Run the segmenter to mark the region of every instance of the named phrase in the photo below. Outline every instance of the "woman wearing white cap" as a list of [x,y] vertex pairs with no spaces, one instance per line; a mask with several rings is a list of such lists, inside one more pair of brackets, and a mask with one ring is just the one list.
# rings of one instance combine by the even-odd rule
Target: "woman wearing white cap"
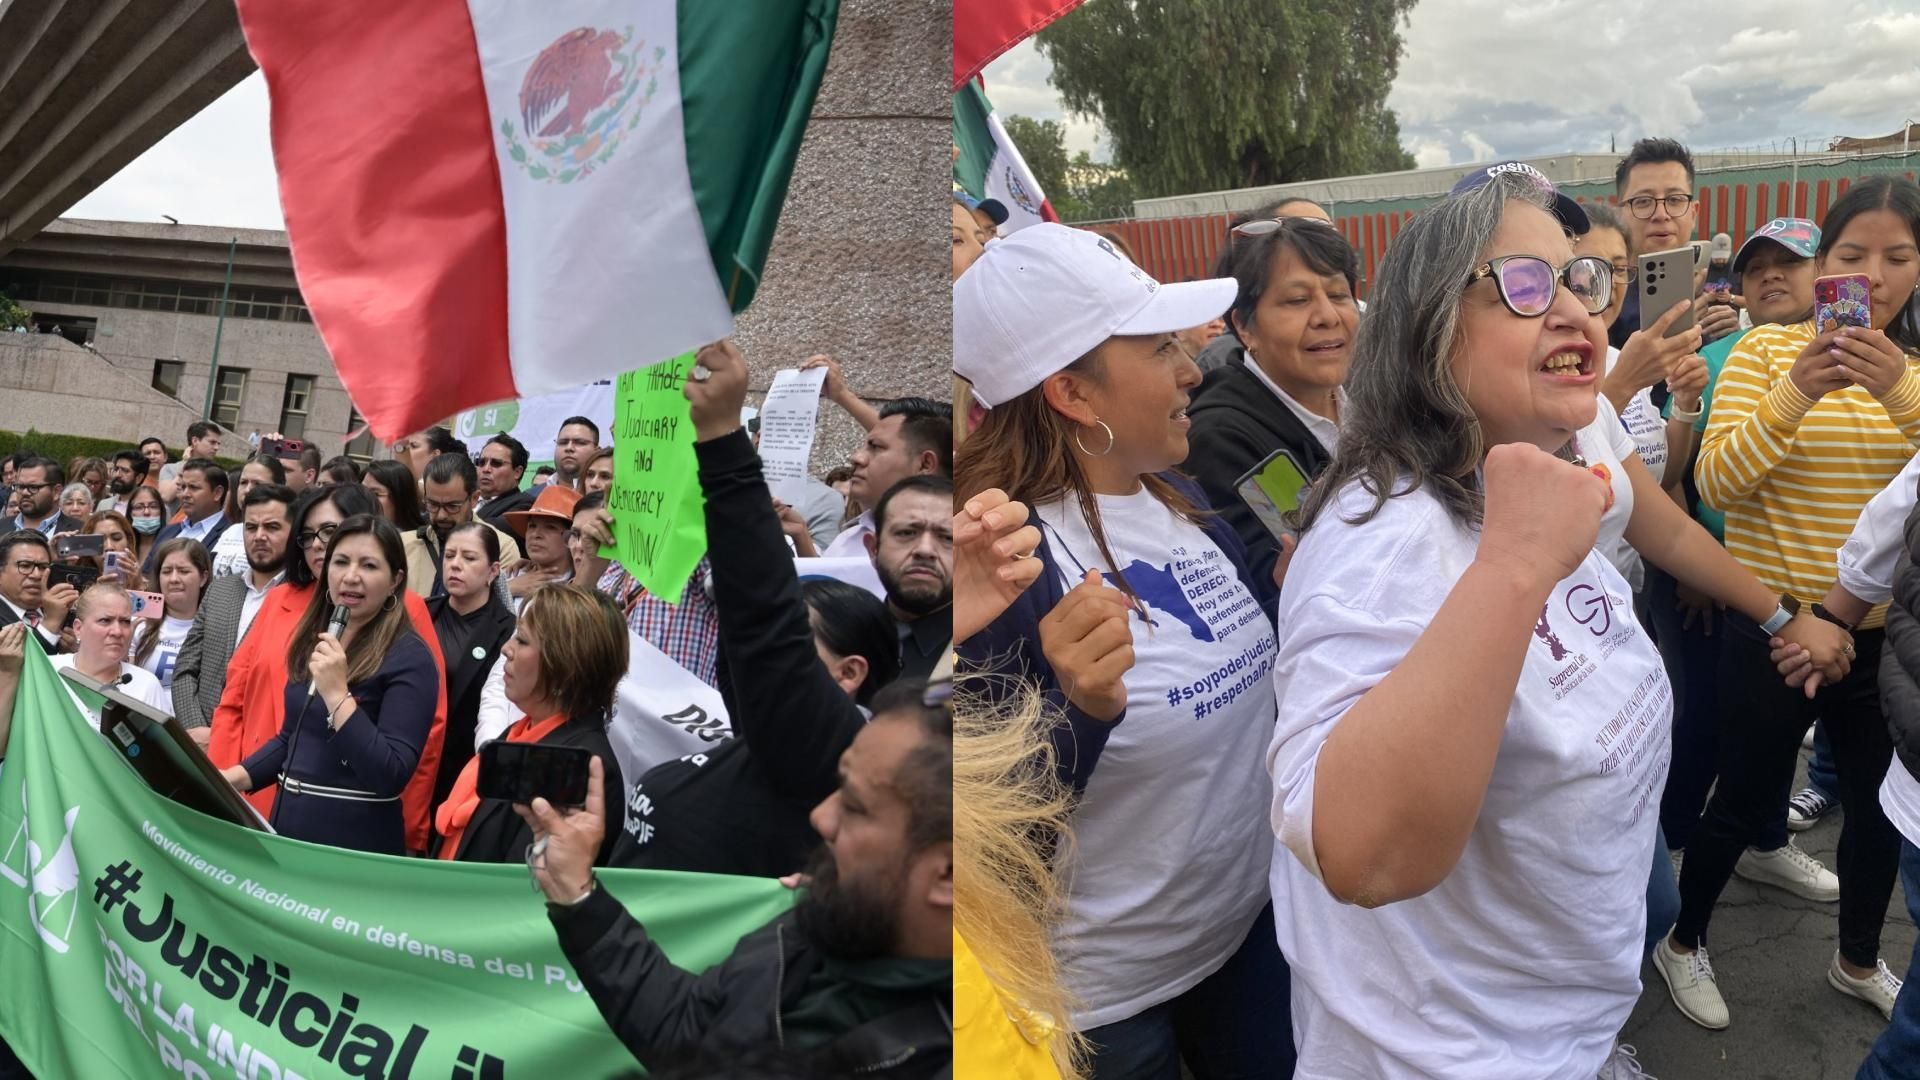
[[1272,626],[1247,584],[1243,550],[1233,531],[1207,514],[1197,486],[1169,472],[1188,455],[1186,405],[1201,375],[1173,335],[1216,316],[1234,300],[1232,279],[1161,286],[1097,234],[1041,223],[993,243],[954,286],[954,366],[987,412],[955,455],[955,482],[961,503],[992,488],[1030,506],[1042,537],[1040,578],[999,619],[959,647],[970,666],[1030,677],[1068,720],[1054,732],[1063,776],[1081,794],[1068,866],[1069,897],[1057,944],[1067,985],[1080,1003],[1074,1022],[1092,1043],[1094,1077],[1178,1077],[1182,1061],[1198,1078],[1289,1075],[1293,1049],[1288,1026],[1288,978],[1272,931],[1266,874],[1271,850],[1264,823],[1270,788],[1259,758],[1273,728]]
[[1487,1080],[1641,1075],[1629,1049],[1612,1043],[1639,996],[1646,893],[1667,758],[1671,694],[1660,658],[1631,612],[1629,586],[1602,553],[1622,533],[1649,561],[1843,668],[1839,628],[1780,610],[1776,597],[1665,496],[1616,423],[1605,438],[1582,437],[1593,420],[1613,274],[1605,259],[1574,256],[1567,231],[1585,231],[1585,212],[1536,174],[1500,172],[1426,210],[1403,230],[1380,267],[1371,312],[1359,329],[1338,450],[1301,509],[1303,532],[1278,605],[1277,730],[1272,747],[1275,921],[1294,975],[1292,1015],[1302,1076],[1352,1078],[1454,1077]]

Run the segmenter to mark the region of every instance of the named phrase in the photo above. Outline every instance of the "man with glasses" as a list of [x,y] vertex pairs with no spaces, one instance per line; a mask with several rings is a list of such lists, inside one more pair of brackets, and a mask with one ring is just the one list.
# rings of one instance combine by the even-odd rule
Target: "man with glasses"
[[10,530],[33,530],[44,536],[79,531],[84,523],[57,510],[57,497],[65,481],[64,471],[58,463],[46,457],[30,456],[16,466],[13,490],[19,497],[19,512],[10,525]]
[[219,576],[207,587],[192,628],[188,632],[177,658],[171,691],[176,718],[204,748],[211,737],[211,719],[224,691],[228,662],[261,608],[268,591],[282,582],[291,532],[291,508],[296,497],[289,487],[264,482],[253,487],[244,498],[242,511],[247,573]]
[[[1661,138],[1649,138],[1638,140],[1616,166],[1616,190],[1629,235],[1632,256],[1676,249],[1688,245],[1695,233],[1697,204],[1693,192],[1695,169],[1689,150],[1677,141]],[[1738,329],[1738,313],[1730,306],[1714,303],[1711,294],[1700,293],[1696,286],[1695,318],[1707,342]],[[1617,348],[1624,346],[1628,337],[1641,327],[1637,288],[1630,286],[1624,304],[1609,332],[1610,343]]]
[[523,540],[506,519],[505,515],[530,508],[536,496],[533,490],[522,490],[522,482],[530,457],[528,449],[511,435],[502,433],[492,437],[472,459],[477,471],[477,496],[475,513],[484,521]]
[[[435,457],[428,463],[424,476],[424,503],[429,525],[407,532],[403,538],[407,563],[407,586],[423,598],[431,599],[445,592],[441,576],[442,552],[447,538],[455,528],[473,521],[479,477],[474,464],[464,453],[446,453]],[[511,534],[483,521],[498,535],[502,565],[510,565],[520,560],[520,547]]]
[[45,536],[35,530],[17,530],[0,538],[0,628],[18,622],[25,623],[37,633],[48,652],[60,651],[61,630],[79,596],[79,591],[67,581],[48,588],[48,572],[52,562],[51,548]]
[[597,424],[583,416],[572,416],[563,421],[555,440],[554,468],[554,483],[577,490],[581,490],[581,482],[586,467],[598,448],[600,435]]

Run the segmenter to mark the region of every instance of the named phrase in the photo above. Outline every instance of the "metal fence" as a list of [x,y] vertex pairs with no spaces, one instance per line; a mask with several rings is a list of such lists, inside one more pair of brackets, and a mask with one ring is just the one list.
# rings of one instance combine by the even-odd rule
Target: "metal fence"
[[[1726,231],[1737,247],[1751,232],[1774,217],[1791,216],[1823,221],[1829,206],[1847,191],[1853,180],[1880,174],[1902,175],[1912,181],[1920,167],[1920,148],[1881,154],[1803,154],[1738,166],[1698,170],[1695,183],[1699,239]],[[1219,213],[1170,218],[1073,223],[1118,237],[1133,252],[1139,265],[1162,281],[1179,282],[1207,276],[1230,227],[1231,215]],[[1418,196],[1340,201],[1328,207],[1337,227],[1360,254],[1364,290],[1387,246],[1415,213],[1444,196],[1443,191]],[[1616,203],[1613,177],[1609,176],[1560,183],[1558,188],[1581,202]]]

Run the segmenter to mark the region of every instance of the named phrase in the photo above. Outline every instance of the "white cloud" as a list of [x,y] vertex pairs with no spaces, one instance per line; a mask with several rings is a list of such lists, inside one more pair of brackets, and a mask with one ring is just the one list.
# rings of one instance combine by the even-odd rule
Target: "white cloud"
[[1009,50],[984,69],[982,76],[988,98],[1001,116],[1022,115],[1039,120],[1056,120],[1065,128],[1065,147],[1070,156],[1084,150],[1096,161],[1107,161],[1109,154],[1103,130],[1094,118],[1066,112],[1056,91],[1047,83],[1052,66],[1037,50],[1032,40],[1028,39]]
[[[1548,0],[1518,5],[1509,0],[1420,0],[1402,31],[1405,49],[1389,103],[1399,117],[1403,145],[1422,166],[1573,151],[1605,151],[1612,139],[1622,151],[1636,138],[1657,134],[1682,139],[1698,150],[1786,144],[1794,136],[1804,147],[1838,135],[1881,136],[1920,116],[1920,14],[1914,0],[1836,0],[1818,5],[1799,0],[1617,0],[1602,6],[1578,0]],[[987,69],[989,93],[999,109],[1069,122],[1069,148],[1096,135],[1097,124],[1063,116],[1043,58],[1027,42]]]
[[283,227],[270,143],[267,96],[263,77],[256,72],[167,136],[66,212],[65,216],[155,222],[169,214],[184,223],[278,229]]

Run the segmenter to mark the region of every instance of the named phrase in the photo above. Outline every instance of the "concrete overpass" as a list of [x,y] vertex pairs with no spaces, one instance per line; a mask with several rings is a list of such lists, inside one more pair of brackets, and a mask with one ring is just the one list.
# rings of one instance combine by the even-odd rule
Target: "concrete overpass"
[[245,78],[256,68],[244,44],[233,0],[0,0],[0,258],[34,235],[181,124]]

